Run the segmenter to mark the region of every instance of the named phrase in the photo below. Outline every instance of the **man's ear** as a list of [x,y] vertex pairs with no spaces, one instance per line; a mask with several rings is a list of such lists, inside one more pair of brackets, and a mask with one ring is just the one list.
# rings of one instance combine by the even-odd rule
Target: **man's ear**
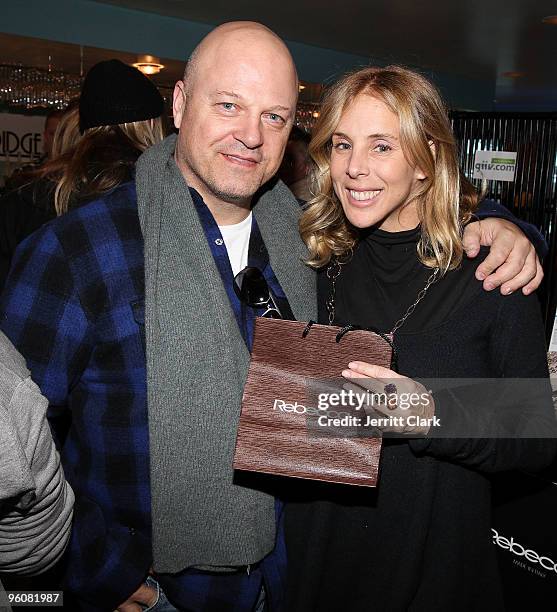
[[176,129],[179,129],[181,124],[182,118],[185,108],[186,98],[186,94],[184,82],[182,80],[178,80],[175,85],[173,95],[173,115],[174,125]]

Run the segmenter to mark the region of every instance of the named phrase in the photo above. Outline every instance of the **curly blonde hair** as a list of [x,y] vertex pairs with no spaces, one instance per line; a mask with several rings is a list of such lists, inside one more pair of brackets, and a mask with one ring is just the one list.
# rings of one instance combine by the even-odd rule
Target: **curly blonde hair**
[[340,258],[351,252],[358,239],[358,231],[347,220],[341,204],[334,191],[330,171],[331,139],[344,111],[360,95],[368,95],[383,101],[400,120],[400,140],[403,152],[411,166],[420,168],[426,177],[411,195],[411,200],[416,202],[421,225],[421,238],[417,245],[419,259],[428,267],[438,267],[442,273],[459,266],[463,256],[462,237],[463,225],[468,222],[477,206],[479,197],[475,189],[459,170],[457,148],[446,109],[441,97],[434,85],[418,73],[398,66],[383,67],[367,67],[347,75],[326,92],[309,149],[312,160],[311,191],[315,196],[308,203],[300,220],[300,233],[310,252],[308,264],[317,268],[324,266],[334,257]]

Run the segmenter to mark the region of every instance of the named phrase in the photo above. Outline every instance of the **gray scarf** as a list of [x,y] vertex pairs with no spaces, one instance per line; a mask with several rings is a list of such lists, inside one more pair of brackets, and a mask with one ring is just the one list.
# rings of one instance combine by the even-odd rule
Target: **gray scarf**
[[[242,566],[258,562],[273,549],[275,537],[274,499],[268,494],[233,483],[232,463],[241,399],[249,362],[249,355],[185,181],[173,159],[176,137],[172,136],[142,155],[137,164],[136,177],[139,216],[144,237],[146,312],[147,375],[154,568],[159,572],[176,573],[193,566],[213,569]],[[316,319],[316,275],[301,262],[307,253],[297,231],[299,205],[285,186],[279,182],[260,197],[253,209],[276,276],[287,296],[295,316],[301,320]]]

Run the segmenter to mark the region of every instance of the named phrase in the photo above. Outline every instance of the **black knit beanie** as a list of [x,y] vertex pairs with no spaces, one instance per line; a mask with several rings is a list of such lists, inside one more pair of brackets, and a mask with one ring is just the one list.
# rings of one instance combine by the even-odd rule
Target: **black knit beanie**
[[154,84],[136,68],[129,66],[118,60],[113,59],[97,63],[89,70],[84,81],[80,98],[80,130],[82,134],[86,129],[99,126],[112,125],[145,120],[158,117],[163,114],[164,100]]

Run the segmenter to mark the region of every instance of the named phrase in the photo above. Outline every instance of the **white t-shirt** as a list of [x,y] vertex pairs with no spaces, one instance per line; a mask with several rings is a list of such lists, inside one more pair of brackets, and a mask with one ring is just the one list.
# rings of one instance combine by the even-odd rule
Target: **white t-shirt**
[[237,224],[222,226],[218,226],[226,247],[233,274],[235,276],[248,265],[248,261],[249,243],[251,231],[252,219],[252,212],[250,212],[247,218],[243,221]]

